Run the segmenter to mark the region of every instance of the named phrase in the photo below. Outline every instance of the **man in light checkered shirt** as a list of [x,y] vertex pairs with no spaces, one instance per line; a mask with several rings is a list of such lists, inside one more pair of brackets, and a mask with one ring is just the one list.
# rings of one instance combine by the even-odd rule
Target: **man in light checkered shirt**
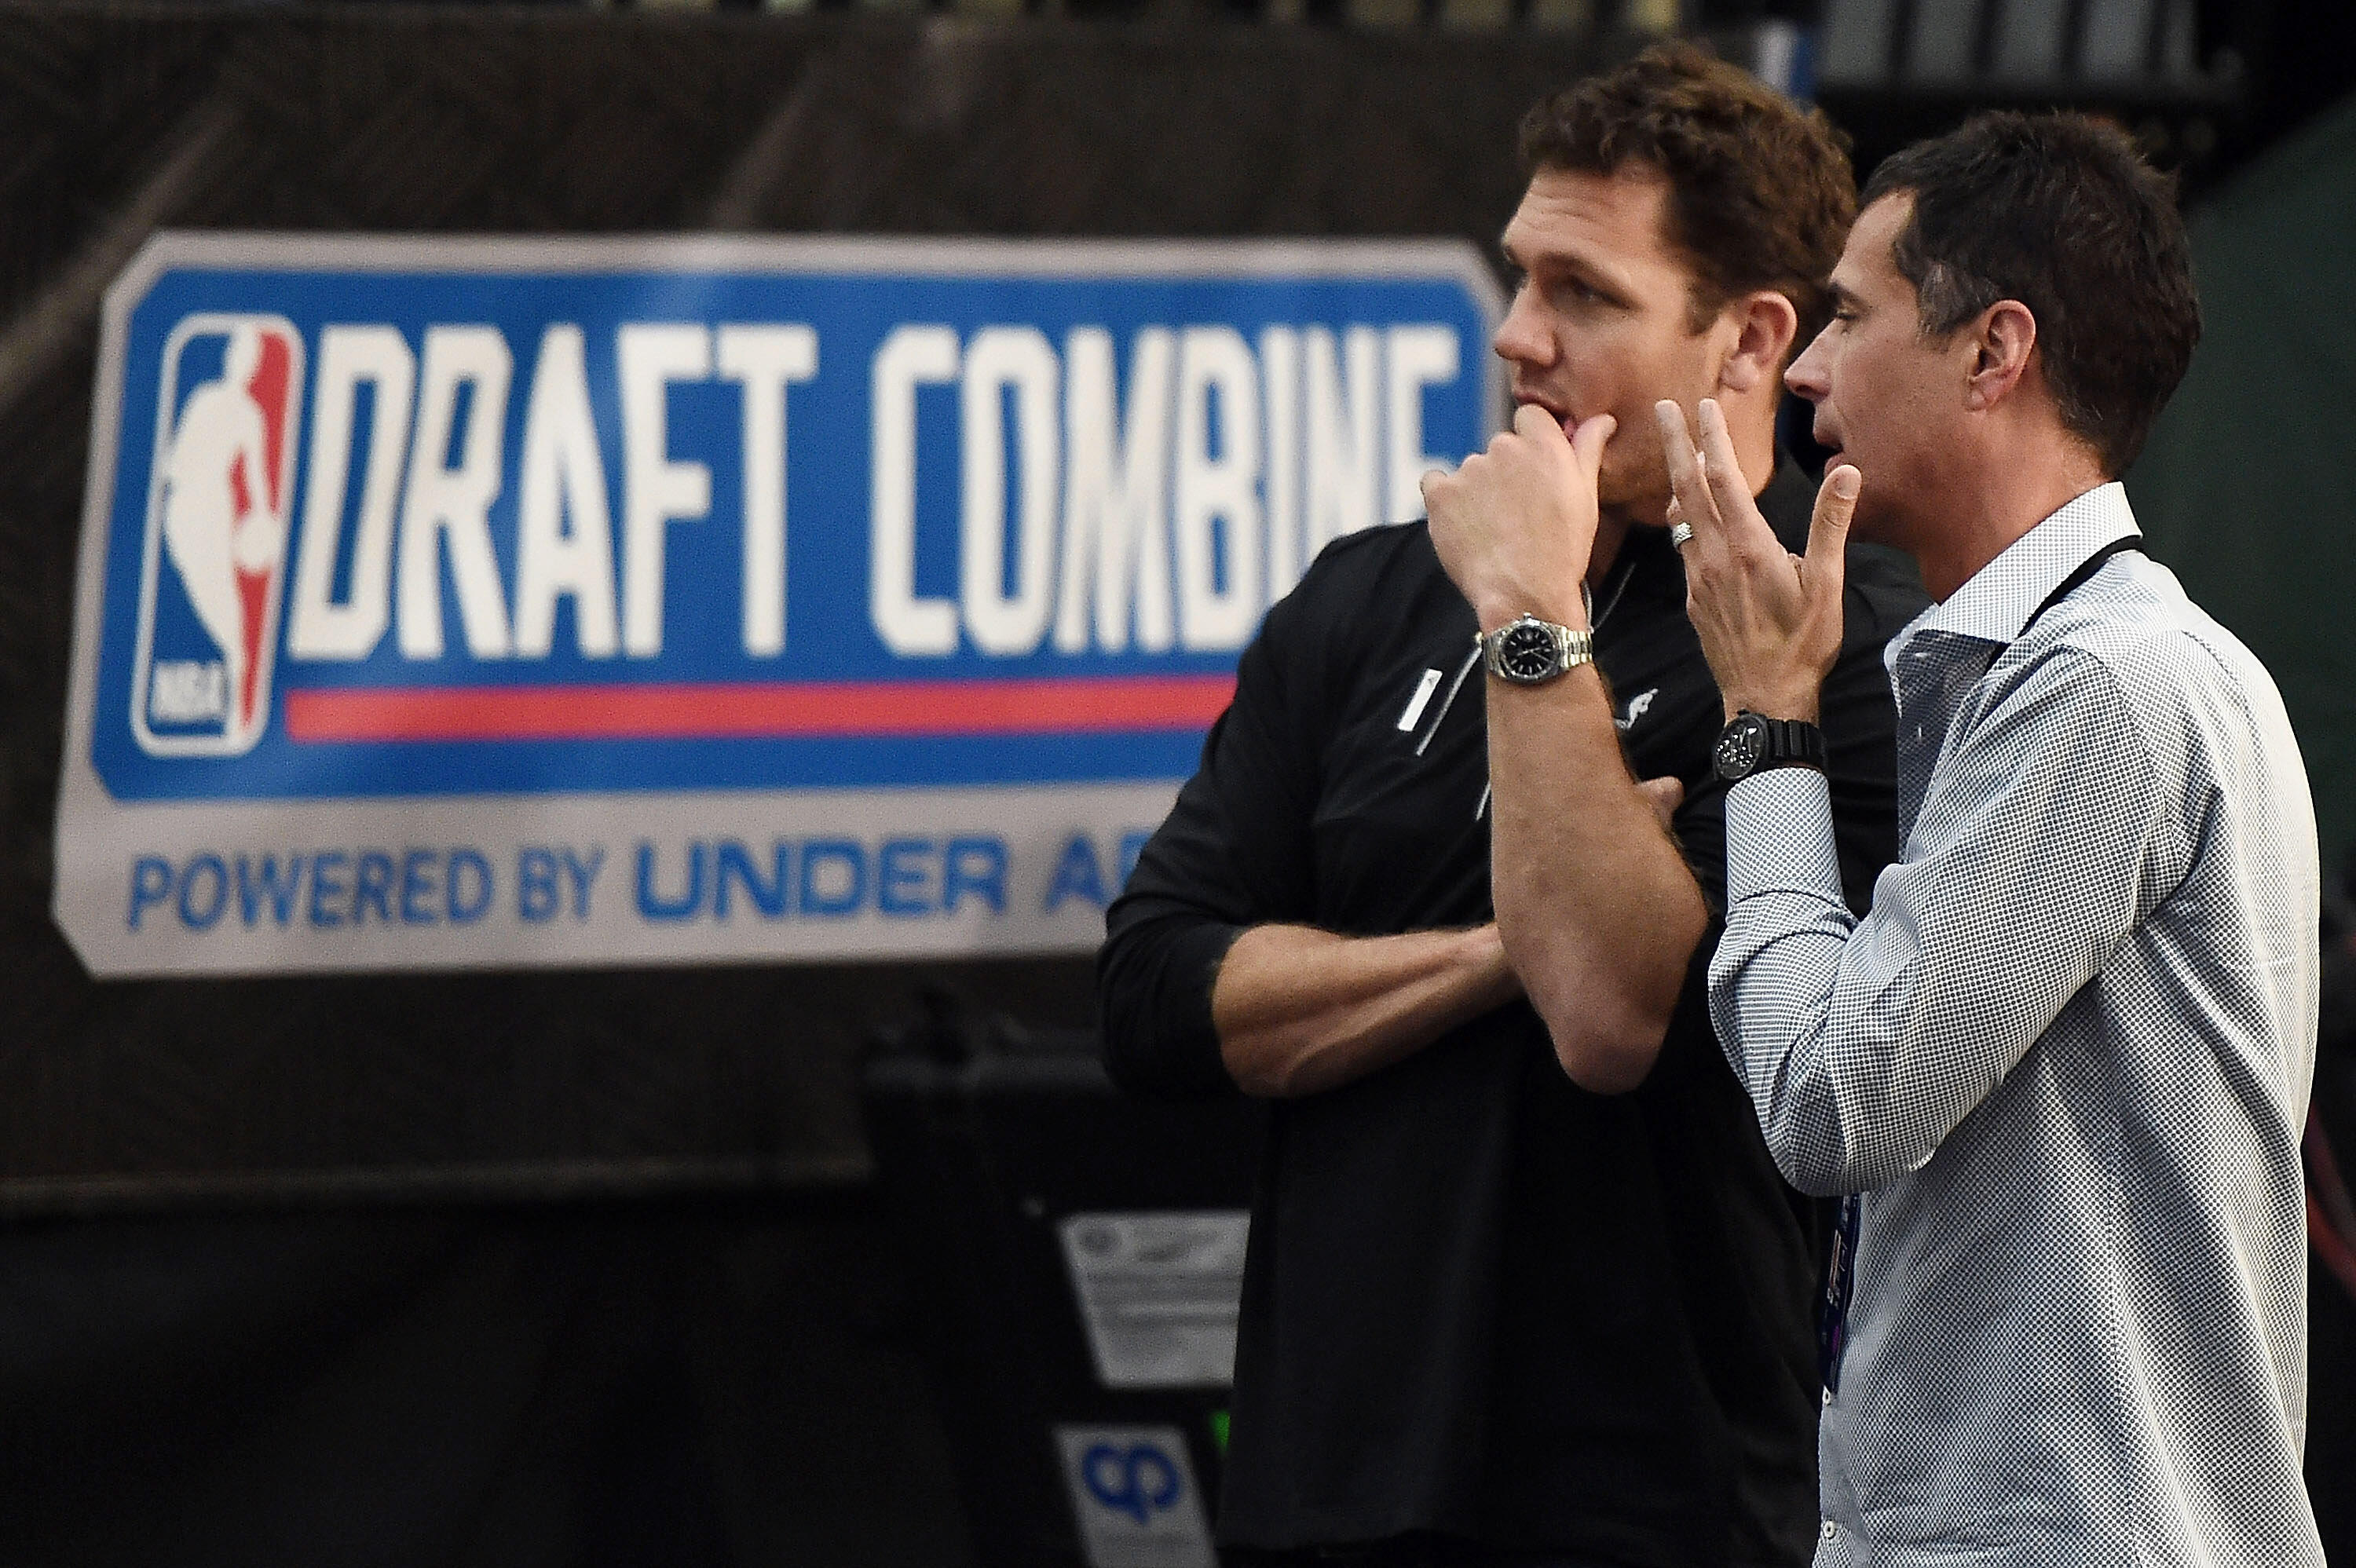
[[[1692,615],[1727,702],[1728,910],[1708,986],[1713,1021],[1783,1172],[1804,1190],[1845,1196],[1841,1242],[1825,1299],[1820,1564],[2320,1564],[2304,1481],[2306,1253],[2297,1137],[2306,1117],[2316,1024],[2318,873],[2312,811],[2297,747],[2268,674],[2147,554],[2118,481],[2187,365],[2200,325],[2174,194],[2116,132],[2079,117],[1995,114],[1880,166],[1833,281],[1836,318],[1787,373],[1835,453],[1804,560],[1779,548],[1737,484],[1718,411],[1705,403],[1697,432],[1665,404]],[[1898,706],[1899,861],[1860,920],[1842,902],[1823,773],[1807,765],[1819,681],[1838,644],[1842,549],[1853,515],[1858,533],[1912,551],[1935,604],[1888,645]]]
[[[1831,282],[1836,316],[1786,374],[1833,453],[1804,560],[1782,548],[1754,506],[1719,406],[1660,404],[1691,615],[1726,704],[1709,787],[1726,789],[1727,907],[1685,917],[1724,922],[1707,979],[1711,1019],[1779,1166],[1796,1187],[1844,1200],[1821,1315],[1820,1568],[2212,1568],[2323,1563],[2304,1480],[2306,1249],[2300,1157],[2317,1026],[2319,879],[2313,812],[2296,741],[2269,675],[2147,554],[2118,481],[2189,363],[2200,321],[2174,192],[2115,130],[2078,116],[1987,115],[1881,165]],[[1911,550],[1935,603],[1887,645],[1897,709],[1897,820],[1903,848],[1861,916],[1844,903],[1818,731],[1820,685],[1840,643],[1843,556],[1853,517],[1860,536]],[[1548,421],[1526,421],[1443,482],[1449,572],[1474,601],[1506,605],[1579,526],[1594,468]],[[1522,752],[1491,756],[1498,809],[1538,810],[1552,783]],[[1575,916],[1533,897],[1500,924]],[[1520,869],[1532,888],[1579,886],[1543,863]]]

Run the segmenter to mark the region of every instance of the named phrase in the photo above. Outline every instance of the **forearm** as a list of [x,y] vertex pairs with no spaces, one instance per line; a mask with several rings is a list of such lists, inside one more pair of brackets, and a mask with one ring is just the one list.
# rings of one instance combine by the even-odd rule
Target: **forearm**
[[1970,732],[1951,733],[1905,860],[1881,875],[1868,915],[1853,918],[1844,901],[1825,779],[1804,769],[1776,770],[1740,782],[1727,794],[1728,919],[1710,973],[1710,1009],[1723,1049],[1751,1095],[1767,1144],[1793,1185],[1815,1192],[1869,1189],[1918,1167],[2007,1076],[2181,873],[2190,855],[2166,814],[2164,793],[2123,717],[2072,696],[2064,660],[2049,660]]
[[1708,915],[1692,873],[1625,766],[1601,677],[1590,665],[1539,688],[1512,688],[1492,683],[1488,719],[1493,792],[1493,894],[1506,956],[1547,1025],[1566,1072],[1582,1087],[1600,1093],[1621,1093],[1643,1082],[1659,1051]]
[[[1549,1029],[1565,1072],[1587,1090],[1615,1093],[1640,1083],[1656,1058],[1708,914],[1689,869],[1627,770],[1599,673],[1590,662],[1534,686],[1491,679],[1487,720],[1493,801],[1492,893],[1506,956]],[[1604,449],[1617,427],[1612,415],[1591,415],[1569,432],[1547,408],[1525,403],[1513,428],[1451,475],[1434,472],[1423,481],[1435,549],[1486,635],[1526,614],[1568,628],[1586,625],[1581,590],[1604,518],[1596,497]],[[1631,523],[1615,517],[1612,549]]]
[[[1723,1051],[1751,1100],[1765,1143],[1785,1179],[1802,1192],[1821,1196],[1870,1190],[1917,1168],[1997,1074],[1974,1071],[1961,1042],[1978,1029],[1954,1028],[1924,1008],[1940,986],[1927,985],[1915,912],[1896,910],[1898,931],[1876,938],[1846,906],[1824,778],[1793,768],[1742,780],[1728,793],[1729,910],[1708,981],[1712,1021]],[[1964,995],[1991,999],[2004,983],[1992,976],[1965,984]]]
[[1355,939],[1300,925],[1269,924],[1248,929],[1228,948],[1213,988],[1212,1009],[1224,1063],[1239,1086],[1254,1095],[1288,1098],[1335,1088],[1418,1052],[1451,1029],[1514,999],[1522,991],[1494,926]]

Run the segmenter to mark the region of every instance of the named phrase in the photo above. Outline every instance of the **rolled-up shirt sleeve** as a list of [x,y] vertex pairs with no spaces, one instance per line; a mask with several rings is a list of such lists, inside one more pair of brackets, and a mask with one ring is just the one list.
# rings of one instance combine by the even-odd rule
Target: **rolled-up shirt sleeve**
[[1793,1185],[1819,1195],[1871,1189],[1921,1167],[1958,1123],[1995,1088],[2190,862],[2147,745],[2111,672],[2094,659],[2063,650],[2046,659],[1951,736],[1902,859],[1882,873],[1862,920],[1844,902],[1826,780],[1808,769],[1776,769],[1742,781],[1727,793],[1728,917],[1709,978],[1710,1012],[1724,1051],[1751,1098],[1769,1147]]
[[1295,597],[1277,604],[1238,664],[1237,695],[1207,736],[1198,770],[1141,853],[1123,892],[1110,906],[1098,966],[1100,1024],[1106,1069],[1118,1085],[1132,1093],[1166,1097],[1195,1097],[1236,1092],[1223,1061],[1210,1003],[1218,966],[1237,937],[1251,924],[1310,920],[1313,907],[1310,822],[1316,782],[1313,708],[1323,700],[1315,621]]

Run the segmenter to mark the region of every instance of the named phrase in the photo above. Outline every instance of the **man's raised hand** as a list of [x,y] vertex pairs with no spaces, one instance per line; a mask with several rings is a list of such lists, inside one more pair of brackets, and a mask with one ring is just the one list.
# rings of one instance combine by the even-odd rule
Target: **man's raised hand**
[[1444,569],[1474,608],[1482,630],[1489,632],[1525,613],[1572,626],[1585,625],[1581,591],[1598,521],[1597,481],[1604,446],[1617,426],[1611,415],[1593,415],[1569,435],[1544,408],[1525,404],[1516,411],[1513,429],[1494,437],[1484,453],[1472,455],[1452,474],[1436,470],[1424,475],[1421,485],[1433,541]]
[[1723,697],[1728,716],[1747,709],[1773,718],[1816,720],[1821,683],[1839,653],[1843,629],[1842,596],[1847,536],[1862,480],[1856,467],[1838,464],[1828,473],[1817,498],[1805,557],[1787,551],[1760,513],[1738,462],[1722,411],[1713,399],[1700,402],[1697,443],[1678,404],[1665,400],[1656,405],[1674,495],[1672,519],[1691,527],[1692,539],[1681,548],[1688,587],[1687,611]]

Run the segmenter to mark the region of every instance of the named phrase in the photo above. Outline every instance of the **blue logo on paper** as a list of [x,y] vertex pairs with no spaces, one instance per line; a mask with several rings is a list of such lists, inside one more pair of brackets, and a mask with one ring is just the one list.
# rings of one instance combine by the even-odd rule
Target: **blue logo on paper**
[[1146,1443],[1125,1447],[1099,1443],[1087,1450],[1081,1461],[1081,1477],[1092,1498],[1104,1506],[1132,1517],[1141,1525],[1150,1524],[1151,1513],[1176,1506],[1183,1491],[1177,1465],[1157,1446]]
[[1418,476],[1479,447],[1494,419],[1493,287],[1460,248],[595,242],[165,240],[123,288],[112,442],[98,453],[105,545],[92,763],[117,800],[312,799],[510,794],[1065,783],[1183,777],[1229,695],[1237,652],[1328,539],[1419,512]]

